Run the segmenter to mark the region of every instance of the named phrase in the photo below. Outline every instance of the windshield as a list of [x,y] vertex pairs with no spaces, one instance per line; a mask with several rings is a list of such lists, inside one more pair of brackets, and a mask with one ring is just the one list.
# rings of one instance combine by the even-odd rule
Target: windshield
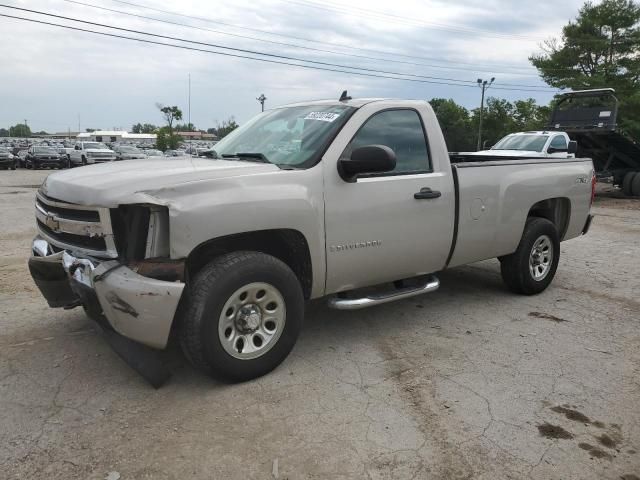
[[314,105],[308,106],[280,108],[261,113],[217,143],[214,149],[220,157],[242,154],[252,154],[250,158],[254,160],[268,161],[277,165],[300,166],[314,161],[314,157],[321,152],[322,147],[345,122],[354,108],[343,105],[335,105],[327,106]]
[[492,150],[510,150],[529,151],[542,152],[545,144],[548,138],[548,135],[511,135],[513,136],[508,136],[499,141],[496,145],[492,147]]
[[108,148],[102,143],[98,142],[85,142],[84,144],[84,148],[87,149],[104,149]]
[[54,148],[48,147],[35,147],[34,150],[35,153],[55,154],[59,154],[58,153]]

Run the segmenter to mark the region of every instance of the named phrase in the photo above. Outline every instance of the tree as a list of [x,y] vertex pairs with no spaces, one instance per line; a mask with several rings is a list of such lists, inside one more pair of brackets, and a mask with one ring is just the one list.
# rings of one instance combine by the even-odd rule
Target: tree
[[30,137],[32,133],[28,125],[19,123],[14,126],[10,127],[9,132],[9,136],[14,137]]
[[181,110],[176,106],[165,106],[159,103],[155,104],[162,114],[168,127],[169,135],[172,136],[173,134],[173,122],[181,120],[183,115]]
[[141,134],[150,134],[155,132],[158,128],[158,127],[152,124],[146,123],[145,124],[137,123],[132,126],[132,133]]
[[580,10],[576,19],[563,27],[561,38],[547,40],[542,47],[542,53],[533,55],[529,59],[549,85],[560,88],[584,89],[610,87],[615,88],[620,100],[620,123],[633,134],[640,135],[640,123],[637,113],[640,102],[640,14],[640,5],[631,0],[604,0],[598,4],[587,2]]
[[169,149],[176,149],[181,141],[181,137],[170,132],[168,127],[162,127],[157,131],[156,142],[156,148],[164,152]]
[[188,124],[177,124],[175,127],[175,131],[188,132],[196,132],[198,131],[195,126],[191,123],[186,123]]
[[6,137],[10,136],[10,134],[9,130],[4,128],[0,128],[0,137]]
[[216,129],[216,133],[219,139],[223,138],[234,130],[239,126],[235,120],[233,116],[227,120],[222,122],[223,123],[219,123]]
[[98,129],[92,128],[87,128],[84,130],[88,133],[92,133],[96,131]]
[[474,149],[474,139],[475,137],[471,128],[471,120],[469,111],[465,108],[459,105],[452,99],[435,98],[429,101],[434,111],[439,122],[449,151],[461,152],[462,151],[469,151]]

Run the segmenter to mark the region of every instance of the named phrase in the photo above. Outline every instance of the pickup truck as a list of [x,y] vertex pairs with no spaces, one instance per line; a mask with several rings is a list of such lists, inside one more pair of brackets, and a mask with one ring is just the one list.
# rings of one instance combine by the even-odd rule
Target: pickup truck
[[[164,159],[98,165],[51,174],[36,194],[37,235],[29,263],[32,276],[51,307],[81,306],[121,344],[164,349],[170,337],[176,337],[190,362],[210,375],[234,382],[262,376],[281,363],[292,349],[302,327],[306,300],[326,297],[331,308],[353,310],[431,292],[439,288],[438,271],[497,256],[506,287],[521,295],[541,293],[552,281],[559,263],[560,243],[588,232],[595,182],[591,159],[519,158],[450,156],[433,109],[424,101],[353,99],[343,96],[340,100],[299,103],[263,112],[216,144],[214,158]],[[268,151],[267,146],[287,141],[291,148]]]
[[78,142],[69,153],[69,166],[85,165],[95,163],[115,161],[116,159],[116,155],[113,151],[109,149],[103,144],[99,142],[94,142],[85,141],[81,142]]
[[488,150],[469,153],[471,155],[488,155],[508,157],[529,157],[552,158],[574,158],[578,147],[577,142],[571,140],[566,132],[533,131],[528,131],[526,132],[519,132],[510,134],[504,137]]

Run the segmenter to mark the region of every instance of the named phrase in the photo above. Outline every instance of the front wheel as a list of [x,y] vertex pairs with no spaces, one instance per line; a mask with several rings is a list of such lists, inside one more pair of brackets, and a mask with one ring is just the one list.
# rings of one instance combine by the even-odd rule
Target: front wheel
[[532,295],[537,294],[545,290],[554,278],[560,258],[560,245],[559,236],[556,226],[550,221],[544,218],[532,217],[527,220],[522,237],[516,251],[512,254],[500,258],[502,278],[507,287],[512,291],[519,294]]
[[262,253],[245,251],[230,253],[216,258],[200,271],[191,285],[181,309],[180,322],[180,342],[185,355],[193,365],[214,377],[229,381],[244,381],[264,375],[275,368],[288,356],[296,341],[302,326],[304,313],[304,299],[300,283],[291,269],[279,259]]

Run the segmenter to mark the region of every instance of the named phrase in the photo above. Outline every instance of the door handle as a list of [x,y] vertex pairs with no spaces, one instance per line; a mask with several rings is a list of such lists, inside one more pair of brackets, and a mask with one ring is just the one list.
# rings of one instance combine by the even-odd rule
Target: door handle
[[431,188],[426,187],[422,188],[421,188],[420,192],[415,193],[414,196],[415,199],[433,199],[441,197],[441,193],[442,192],[438,191],[431,190]]

